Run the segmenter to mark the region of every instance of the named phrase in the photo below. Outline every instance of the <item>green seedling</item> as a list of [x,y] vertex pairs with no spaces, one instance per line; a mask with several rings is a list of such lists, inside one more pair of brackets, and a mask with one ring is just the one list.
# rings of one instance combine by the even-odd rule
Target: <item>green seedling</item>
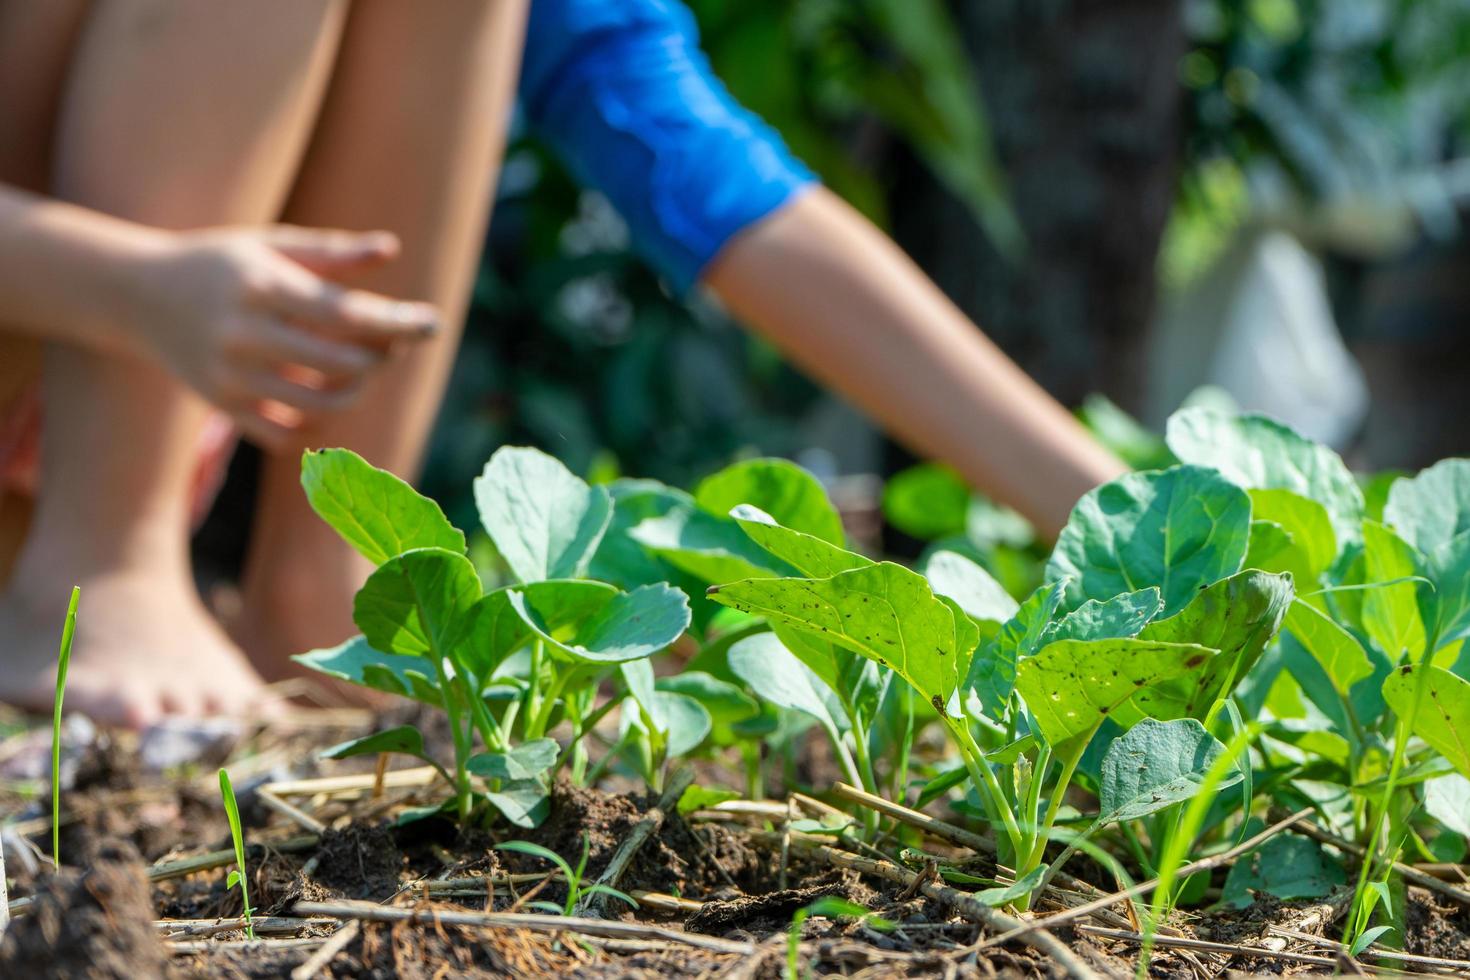
[[518,840],[510,841],[496,845],[496,849],[521,853],[549,861],[559,870],[567,886],[567,898],[561,907],[549,901],[533,901],[528,905],[555,914],[571,916],[579,901],[587,896],[603,894],[619,899],[634,908],[638,907],[637,901],[624,892],[603,883],[582,884],[590,851],[590,837],[584,833],[582,853],[575,868],[559,855],[547,848],[531,842]]
[[422,759],[438,768],[454,794],[449,809],[462,821],[497,812],[515,825],[534,827],[548,812],[551,779],[564,760],[561,744],[549,735],[558,724],[569,725],[577,772],[585,765],[585,734],[602,715],[595,703],[599,682],[627,663],[646,659],[676,641],[691,624],[687,596],[662,581],[625,589],[589,577],[589,568],[612,519],[613,502],[606,489],[587,485],[553,459],[532,449],[505,448],[495,452],[474,488],[483,524],[512,581],[489,591],[466,554],[465,537],[434,503],[400,480],[344,450],[311,451],[303,459],[303,485],[313,509],[378,568],[355,598],[354,619],[363,633],[337,648],[300,655],[297,662],[332,676],[436,706],[448,715],[453,743],[453,761],[431,759],[420,733],[408,725],[328,749],[330,758],[395,751]]
[[856,918],[869,927],[881,932],[891,931],[895,927],[894,923],[859,905],[834,896],[824,896],[798,910],[794,915],[788,930],[785,980],[800,980],[799,955],[802,928],[806,920],[811,917]]
[[251,940],[255,939],[252,919],[254,910],[251,905],[248,890],[248,877],[242,828],[236,799],[227,769],[221,768],[218,773],[221,796],[229,824],[235,855],[236,867],[228,873],[226,885],[227,890],[238,886],[241,893],[246,936]]
[[52,797],[51,818],[53,866],[60,868],[59,838],[60,834],[60,786],[61,730],[64,696],[76,625],[76,617],[80,591],[79,587],[74,587],[69,602],[64,622],[58,657],[52,724],[51,783]]

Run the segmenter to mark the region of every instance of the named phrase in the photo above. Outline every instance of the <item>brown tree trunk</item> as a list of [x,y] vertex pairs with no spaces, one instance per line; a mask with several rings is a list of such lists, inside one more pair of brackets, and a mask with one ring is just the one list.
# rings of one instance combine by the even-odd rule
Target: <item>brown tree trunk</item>
[[1181,90],[1176,67],[1185,49],[1180,0],[954,0],[952,7],[977,73],[997,152],[1008,177],[1011,201],[1027,237],[1026,255],[1007,265],[973,222],[954,219],[964,208],[911,157],[898,156],[891,210],[896,237],[961,307],[1059,399],[1074,405],[1090,392],[1102,391],[1126,407],[1138,408],[1147,328],[1154,308],[1156,256],[1175,188],[1181,133]]

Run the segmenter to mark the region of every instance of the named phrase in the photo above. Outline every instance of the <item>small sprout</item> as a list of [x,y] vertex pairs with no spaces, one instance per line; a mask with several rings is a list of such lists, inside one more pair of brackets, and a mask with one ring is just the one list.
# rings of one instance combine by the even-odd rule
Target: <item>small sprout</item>
[[221,768],[218,773],[221,795],[231,832],[237,868],[231,870],[227,877],[227,890],[239,886],[241,892],[246,935],[250,939],[255,940],[252,920],[253,910],[251,906],[248,891],[245,850],[237,803],[227,769]]
[[560,871],[567,886],[567,896],[563,907],[547,901],[537,901],[529,903],[533,907],[555,914],[571,916],[579,900],[584,897],[596,894],[606,894],[625,902],[634,909],[638,907],[637,901],[625,893],[606,884],[598,883],[583,887],[582,883],[590,851],[590,836],[584,832],[582,854],[575,869],[567,861],[549,849],[529,841],[515,840],[496,845],[496,849],[522,853],[552,862]]
[[59,868],[60,786],[61,725],[65,687],[74,638],[77,610],[80,592],[79,587],[73,587],[64,623],[58,658],[52,725],[52,759],[51,778],[52,800],[51,816],[52,830],[52,858],[54,867]]

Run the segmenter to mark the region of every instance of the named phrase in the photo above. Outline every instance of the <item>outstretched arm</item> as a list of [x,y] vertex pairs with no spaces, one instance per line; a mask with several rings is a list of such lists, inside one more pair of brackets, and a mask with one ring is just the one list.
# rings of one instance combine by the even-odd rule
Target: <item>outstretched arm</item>
[[1126,468],[974,326],[895,244],[837,196],[819,185],[803,192],[729,241],[705,270],[703,278],[737,317],[765,336],[810,374],[847,397],[898,438],[925,455],[945,460],[974,485],[1024,514],[1049,538],[1059,532],[1078,497]]
[[1079,495],[1125,469],[981,333],[890,240],[833,194],[821,188],[770,127],[735,102],[699,50],[694,22],[687,9],[668,0],[537,0],[531,9],[521,93],[528,119],[581,183],[602,191],[628,222],[637,251],[681,291],[701,281],[718,293],[735,315],[915,449],[948,462],[980,489],[1029,516],[1043,534],[1056,535]]

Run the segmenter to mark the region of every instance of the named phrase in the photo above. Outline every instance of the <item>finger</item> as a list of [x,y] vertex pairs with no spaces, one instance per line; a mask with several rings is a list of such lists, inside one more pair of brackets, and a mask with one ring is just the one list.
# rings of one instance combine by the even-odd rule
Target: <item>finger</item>
[[260,318],[251,327],[247,356],[256,364],[285,365],[292,364],[311,369],[329,378],[359,378],[384,361],[384,352],[380,349],[323,338],[299,327],[274,319]]
[[398,237],[387,231],[358,232],[337,230],[326,230],[284,225],[268,229],[264,234],[265,242],[285,256],[315,272],[333,274],[379,265],[396,258],[401,249]]
[[360,393],[360,384],[348,384],[329,389],[314,388],[290,381],[267,369],[252,369],[242,372],[238,383],[254,397],[271,401],[295,410],[305,415],[325,414],[344,410],[355,403]]
[[261,406],[246,403],[233,406],[225,406],[245,439],[267,453],[278,454],[291,448],[297,439],[295,428],[261,414]]
[[273,311],[286,318],[300,322],[324,334],[342,339],[381,346],[401,339],[423,339],[437,332],[439,321],[438,312],[430,304],[392,300],[370,292],[348,289],[310,275],[286,278],[267,302]]

